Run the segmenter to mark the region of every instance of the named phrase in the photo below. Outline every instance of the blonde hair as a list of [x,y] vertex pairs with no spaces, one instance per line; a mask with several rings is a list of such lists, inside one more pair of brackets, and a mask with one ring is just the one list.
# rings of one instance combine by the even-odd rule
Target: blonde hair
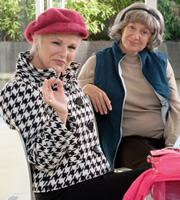
[[42,36],[43,35],[34,35],[32,36],[33,40],[32,46],[30,50],[30,55],[33,56],[37,51],[36,46],[37,48],[38,43],[40,47],[41,46]]
[[121,40],[122,32],[122,31],[128,24],[129,23],[140,23],[146,26],[152,32],[152,36],[149,40],[146,48],[149,50],[154,50],[160,45],[163,40],[164,28],[164,19],[161,13],[157,9],[153,8],[152,8],[141,2],[136,2],[124,9],[117,15],[113,25],[109,28],[109,37],[112,39]]

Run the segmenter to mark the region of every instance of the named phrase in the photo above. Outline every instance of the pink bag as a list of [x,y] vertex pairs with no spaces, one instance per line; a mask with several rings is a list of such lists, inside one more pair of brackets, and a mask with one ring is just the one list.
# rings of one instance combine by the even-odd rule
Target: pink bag
[[168,147],[170,148],[166,148],[158,150],[151,150],[150,153],[152,155],[148,156],[147,161],[148,162],[152,164],[152,168],[157,171],[156,172],[167,175],[169,174],[171,175],[176,174],[180,174],[180,149],[176,149],[172,148]]
[[[166,177],[171,176],[176,176],[180,175],[180,149],[168,148],[164,148],[166,149],[154,150],[150,151],[151,155],[152,156],[148,156],[147,161],[148,162],[152,164],[152,168],[156,171],[156,173],[166,176]],[[169,180],[159,181],[154,182],[148,192],[148,195],[146,196],[146,200],[157,200],[162,199],[171,200],[176,200],[180,199],[180,180],[178,180],[172,181],[173,177],[169,177]]]
[[148,156],[147,161],[148,162],[152,164],[152,168],[146,171],[139,176],[132,184],[128,190],[125,194],[123,198],[123,200],[179,200],[180,198],[180,149],[170,148],[165,148],[163,149],[150,151],[150,156]]

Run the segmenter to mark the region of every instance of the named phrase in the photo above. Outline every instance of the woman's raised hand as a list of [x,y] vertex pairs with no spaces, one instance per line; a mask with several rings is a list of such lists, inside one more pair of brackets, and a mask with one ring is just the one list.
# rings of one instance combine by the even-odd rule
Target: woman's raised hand
[[[42,93],[44,101],[55,109],[59,117],[65,125],[66,123],[68,113],[67,104],[67,98],[64,92],[63,86],[61,81],[62,80],[54,78],[46,79],[45,80],[42,87]],[[57,91],[53,91],[52,88],[53,84],[54,85],[57,84]]]

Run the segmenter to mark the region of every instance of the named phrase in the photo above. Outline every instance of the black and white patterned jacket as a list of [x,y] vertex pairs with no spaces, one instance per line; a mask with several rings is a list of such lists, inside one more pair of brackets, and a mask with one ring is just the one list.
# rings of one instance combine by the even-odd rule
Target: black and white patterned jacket
[[0,106],[4,120],[11,128],[15,128],[19,130],[23,137],[25,142],[29,160],[32,166],[33,184],[33,190],[38,193],[52,191],[67,187],[74,184],[97,177],[110,171],[110,167],[100,147],[99,141],[95,133],[93,125],[93,114],[90,103],[87,98],[83,93],[76,81],[75,74],[80,64],[72,63],[68,69],[62,73],[61,77],[60,77],[63,83],[65,93],[68,99],[68,113],[67,128],[62,122],[52,107],[46,104],[43,100],[41,92],[41,87],[45,78],[49,78],[56,75],[53,69],[45,70],[40,70],[32,66],[30,62],[30,56],[29,51],[20,53],[18,60],[16,72],[0,93]]

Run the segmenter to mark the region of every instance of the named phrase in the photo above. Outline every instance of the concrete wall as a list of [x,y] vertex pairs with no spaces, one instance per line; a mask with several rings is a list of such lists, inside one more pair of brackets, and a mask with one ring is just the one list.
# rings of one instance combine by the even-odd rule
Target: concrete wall
[[97,51],[102,50],[104,48],[108,47],[112,45],[112,41],[82,41],[78,49],[77,55],[76,56],[74,60],[80,63],[81,63],[82,66],[90,56]]
[[10,73],[15,71],[17,57],[19,53],[20,52],[30,48],[30,45],[26,42],[0,42],[0,73]]
[[177,41],[165,41],[167,42],[162,43],[158,49],[160,51],[164,52],[167,56],[170,62],[175,74],[176,79],[180,79],[180,41],[176,42]]
[[[23,51],[28,50],[31,48],[31,44],[30,44],[26,42],[0,42],[0,73],[11,73],[15,71],[15,66],[16,62],[19,52]],[[111,45],[113,43],[110,41],[103,41],[105,42],[100,41],[94,42],[96,41],[82,41],[78,49],[77,55],[76,56],[74,60],[81,63],[82,65],[86,61],[89,56],[90,56],[95,52]]]
[[[30,49],[31,45],[29,43],[25,42],[0,42],[0,79],[2,79],[2,73],[11,73],[15,71],[15,65],[19,52]],[[95,52],[109,46],[111,46],[112,42],[110,41],[82,41],[78,49],[77,55],[76,56],[74,60],[81,63],[83,65],[87,59],[89,57]],[[176,78],[179,79],[180,77],[180,42],[170,41],[169,41],[162,43],[158,50],[165,52],[174,70]]]

